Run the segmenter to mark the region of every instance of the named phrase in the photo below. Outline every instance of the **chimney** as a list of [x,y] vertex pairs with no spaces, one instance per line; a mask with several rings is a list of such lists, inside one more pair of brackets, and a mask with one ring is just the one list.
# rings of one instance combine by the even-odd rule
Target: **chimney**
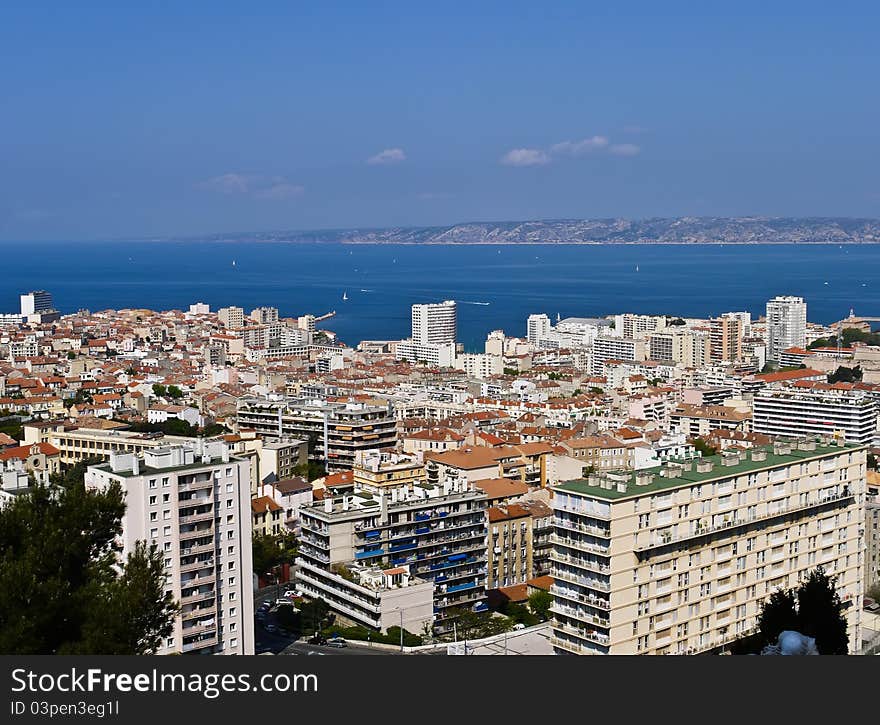
[[333,509],[333,501],[331,497],[327,496],[324,500],[324,509],[325,513],[332,513]]

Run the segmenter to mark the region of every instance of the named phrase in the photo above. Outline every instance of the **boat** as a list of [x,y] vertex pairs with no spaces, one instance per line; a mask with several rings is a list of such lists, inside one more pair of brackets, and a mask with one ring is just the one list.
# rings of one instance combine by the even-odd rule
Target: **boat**
[[235,267],[236,265],[236,260],[232,260],[232,266]]
[[348,292],[344,292],[343,295],[342,299],[343,301],[347,301],[348,300],[347,293]]
[[639,272],[639,267],[640,266],[636,265],[635,270],[637,272]]
[[557,323],[561,321],[561,316],[558,312],[557,314],[556,321]]

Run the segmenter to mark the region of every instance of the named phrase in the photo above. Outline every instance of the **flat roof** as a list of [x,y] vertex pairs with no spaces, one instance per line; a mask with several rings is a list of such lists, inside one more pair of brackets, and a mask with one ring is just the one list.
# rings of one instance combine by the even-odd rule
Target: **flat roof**
[[[638,471],[627,471],[612,472],[627,478],[621,482],[626,484],[626,491],[619,491],[613,483],[610,489],[590,483],[588,479],[576,479],[559,484],[557,490],[589,495],[599,499],[616,500],[639,497],[646,494],[724,479],[740,475],[744,473],[754,472],[796,462],[820,458],[830,455],[868,448],[863,445],[816,445],[814,451],[797,450],[795,442],[789,454],[774,454],[771,447],[757,447],[751,450],[764,450],[768,453],[764,461],[754,461],[748,456],[738,464],[726,466],[721,463],[722,458],[720,454],[690,460],[692,471],[682,471],[678,477],[668,478],[659,475],[664,466],[655,467]],[[651,483],[640,485],[635,484],[636,473],[654,473],[654,478]],[[714,465],[713,470],[705,473],[696,470],[696,465],[701,461],[711,461]]]

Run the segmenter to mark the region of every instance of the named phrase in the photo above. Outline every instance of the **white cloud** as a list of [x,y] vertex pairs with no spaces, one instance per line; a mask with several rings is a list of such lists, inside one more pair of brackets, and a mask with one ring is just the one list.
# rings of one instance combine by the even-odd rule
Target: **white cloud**
[[640,153],[640,147],[634,144],[626,143],[609,146],[609,152],[615,155],[622,156],[634,156]]
[[606,148],[609,144],[608,138],[603,136],[596,135],[576,142],[566,141],[556,144],[550,147],[550,153],[557,154],[578,155]]
[[280,200],[291,199],[299,196],[304,193],[305,189],[303,185],[292,184],[285,181],[282,181],[254,191],[255,198],[273,200]]
[[304,186],[292,183],[283,177],[251,174],[228,173],[205,180],[195,186],[200,189],[229,195],[237,195],[250,196],[257,199],[278,200],[290,199],[301,195],[305,190]]
[[371,165],[383,165],[397,163],[406,160],[406,155],[403,149],[399,148],[389,148],[391,149],[386,149],[368,159],[367,163]]
[[227,173],[219,176],[213,177],[198,184],[199,187],[208,190],[218,191],[226,194],[247,193],[249,189],[251,181],[254,177],[235,173]]
[[537,149],[520,148],[508,151],[499,161],[503,164],[513,166],[529,166],[547,164],[550,160],[549,156],[542,150]]

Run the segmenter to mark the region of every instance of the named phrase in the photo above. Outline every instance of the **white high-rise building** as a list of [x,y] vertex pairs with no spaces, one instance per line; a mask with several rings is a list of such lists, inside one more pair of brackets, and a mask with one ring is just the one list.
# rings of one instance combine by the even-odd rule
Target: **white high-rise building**
[[432,344],[455,343],[457,335],[457,315],[456,302],[452,300],[447,300],[441,303],[418,304],[412,305],[412,342],[419,344]]
[[240,307],[231,306],[229,307],[218,309],[218,317],[220,322],[228,329],[238,329],[244,327],[244,310]]
[[779,362],[782,351],[791,347],[804,347],[806,338],[806,304],[802,297],[784,296],[778,296],[767,302],[766,308],[767,326],[766,338],[767,342],[767,359],[774,362]]
[[224,441],[199,442],[195,445],[146,449],[142,454],[110,452],[109,462],[89,467],[85,477],[86,488],[102,490],[115,481],[120,484],[125,496],[126,508],[122,523],[122,557],[132,551],[138,541],[156,544],[165,557],[166,587],[182,608],[175,619],[173,633],[157,653],[232,654],[254,654],[253,570],[252,563],[250,461],[230,457]]
[[197,302],[189,306],[188,314],[193,315],[201,315],[210,313],[210,307],[208,304],[201,302]]
[[551,323],[549,317],[545,314],[532,314],[527,319],[527,338],[530,343],[537,346],[540,340],[548,337],[551,329]]
[[48,292],[44,290],[36,290],[20,296],[21,310],[21,315],[24,316],[44,312],[54,311],[52,295]]

